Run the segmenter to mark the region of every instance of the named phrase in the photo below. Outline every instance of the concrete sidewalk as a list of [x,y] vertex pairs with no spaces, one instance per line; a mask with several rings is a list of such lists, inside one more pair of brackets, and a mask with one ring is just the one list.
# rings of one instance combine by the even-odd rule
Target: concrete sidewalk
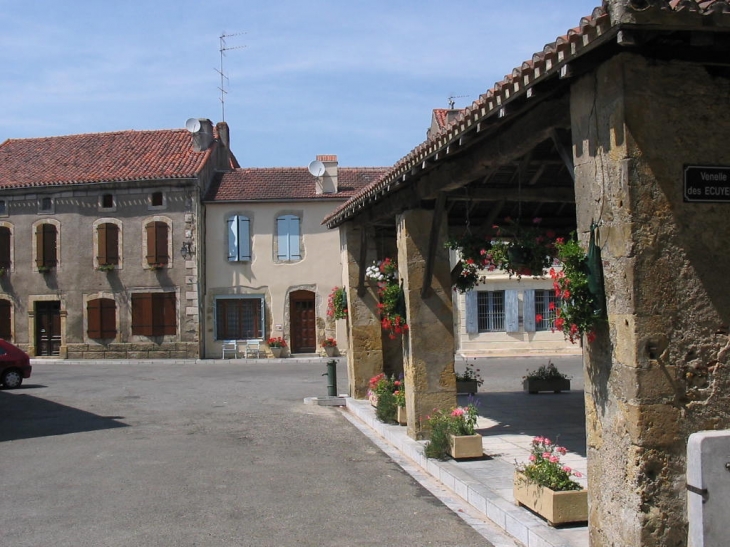
[[[426,441],[416,441],[407,436],[405,427],[383,424],[376,419],[374,409],[368,401],[346,399],[347,410],[355,416],[401,453],[526,547],[588,547],[588,530],[586,525],[554,528],[528,510],[516,505],[512,493],[512,485],[515,462],[526,462],[529,456],[531,442],[534,436],[547,436],[570,451],[560,460],[584,475],[577,481],[586,484],[585,417],[582,390],[574,390],[568,393],[529,395],[522,392],[479,392],[472,400],[479,406],[478,432],[483,435],[484,459],[473,461],[439,461],[426,458],[423,453]],[[459,395],[459,404],[468,404],[469,398]]]

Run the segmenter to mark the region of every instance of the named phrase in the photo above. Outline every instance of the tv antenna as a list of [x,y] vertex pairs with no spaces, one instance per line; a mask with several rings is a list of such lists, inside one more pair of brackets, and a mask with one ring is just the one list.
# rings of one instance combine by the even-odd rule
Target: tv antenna
[[468,95],[456,96],[452,95],[448,97],[449,107],[449,109],[454,109],[455,107],[455,103],[454,99],[460,98],[464,98],[468,97]]
[[225,95],[228,93],[226,89],[226,83],[230,79],[224,74],[223,60],[225,56],[225,52],[229,50],[240,49],[245,48],[245,45],[228,47],[226,42],[226,38],[243,35],[244,33],[225,34],[225,30],[219,37],[220,65],[220,69],[214,68],[214,70],[220,74],[221,81],[219,89],[221,93],[220,98],[222,113],[221,121],[225,121]]

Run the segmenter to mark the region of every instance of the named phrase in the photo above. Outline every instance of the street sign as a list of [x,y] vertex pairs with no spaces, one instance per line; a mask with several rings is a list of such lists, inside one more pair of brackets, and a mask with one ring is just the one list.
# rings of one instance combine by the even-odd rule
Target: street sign
[[730,202],[730,167],[706,166],[701,166],[685,165],[684,172],[684,202]]

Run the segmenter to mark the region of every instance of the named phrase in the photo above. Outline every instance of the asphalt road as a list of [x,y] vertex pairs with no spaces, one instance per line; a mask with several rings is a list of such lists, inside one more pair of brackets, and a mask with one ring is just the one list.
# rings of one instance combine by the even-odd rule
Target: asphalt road
[[[262,363],[185,365],[53,364],[34,365],[33,376],[17,391],[0,391],[0,520],[0,544],[7,547],[70,546],[349,546],[470,546],[489,545],[482,537],[389,459],[333,408],[303,405],[303,397],[327,395],[324,362],[289,364]],[[345,366],[338,366],[340,392],[345,390]]]

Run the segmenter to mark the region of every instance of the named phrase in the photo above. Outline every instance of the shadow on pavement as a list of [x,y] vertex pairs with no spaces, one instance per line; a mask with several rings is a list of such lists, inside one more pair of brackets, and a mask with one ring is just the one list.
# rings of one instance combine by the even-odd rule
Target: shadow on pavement
[[119,416],[101,416],[88,412],[29,395],[23,394],[16,390],[11,394],[0,390],[0,442],[99,430],[123,427],[129,426],[117,420],[124,418]]

